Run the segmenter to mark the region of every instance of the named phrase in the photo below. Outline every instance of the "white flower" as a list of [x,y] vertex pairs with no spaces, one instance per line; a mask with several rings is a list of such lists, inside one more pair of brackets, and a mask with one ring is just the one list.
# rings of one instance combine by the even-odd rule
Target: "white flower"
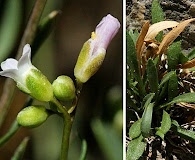
[[85,83],[89,78],[95,74],[101,65],[105,57],[107,47],[118,31],[120,27],[120,24],[118,20],[109,14],[101,20],[99,24],[96,27],[95,32],[92,32],[91,38],[86,42],[84,44],[82,49],[80,53],[74,70],[74,74],[78,81]]
[[24,92],[29,94],[35,98],[42,101],[47,101],[51,100],[52,97],[53,99],[53,94],[52,87],[50,83],[47,79],[36,67],[32,65],[30,58],[31,58],[31,49],[29,44],[26,44],[23,49],[22,57],[18,60],[18,61],[12,58],[10,58],[5,61],[1,63],[1,67],[3,71],[0,72],[0,75],[3,76],[11,78],[17,83],[17,87]]

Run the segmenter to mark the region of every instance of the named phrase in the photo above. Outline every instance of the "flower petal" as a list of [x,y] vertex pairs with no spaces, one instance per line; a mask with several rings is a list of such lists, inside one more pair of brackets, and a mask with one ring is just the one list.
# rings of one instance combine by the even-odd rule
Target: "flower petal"
[[0,74],[2,76],[12,78],[15,82],[17,78],[17,70],[15,69],[6,69],[8,70],[1,71]]
[[20,58],[18,62],[18,66],[19,70],[22,70],[22,68],[26,68],[27,69],[26,67],[30,68],[28,67],[30,66],[31,67],[32,66],[31,59],[31,49],[29,44],[26,44],[23,49],[22,57]]
[[17,69],[18,61],[14,59],[10,58],[8,59],[7,60],[2,62],[1,65],[2,70],[15,69]]
[[98,24],[96,28],[95,33],[97,37],[97,41],[101,44],[99,45],[105,49],[107,49],[107,47],[111,41],[118,31],[120,27],[120,23],[119,23],[118,19],[117,19],[111,15],[109,13],[107,16],[103,18],[99,24]]

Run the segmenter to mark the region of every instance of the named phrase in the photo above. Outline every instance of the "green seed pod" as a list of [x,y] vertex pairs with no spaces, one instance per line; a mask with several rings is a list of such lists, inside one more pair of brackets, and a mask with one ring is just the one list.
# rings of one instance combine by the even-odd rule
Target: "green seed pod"
[[17,116],[17,121],[21,126],[33,128],[38,126],[45,122],[47,119],[49,115],[49,114],[44,106],[30,106],[28,107],[27,107],[20,111]]
[[73,100],[76,96],[74,83],[70,77],[62,75],[63,76],[60,76],[54,81],[52,85],[53,87],[53,91],[56,98],[62,101],[68,101]]

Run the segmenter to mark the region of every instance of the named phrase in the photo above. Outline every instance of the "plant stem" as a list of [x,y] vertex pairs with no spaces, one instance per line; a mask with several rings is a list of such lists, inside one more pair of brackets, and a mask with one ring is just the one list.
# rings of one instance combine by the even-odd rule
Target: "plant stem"
[[63,135],[61,147],[61,156],[60,160],[67,160],[68,156],[69,142],[72,125],[72,123],[71,119],[69,120],[70,119],[64,116],[64,122]]
[[0,138],[0,147],[4,145],[18,130],[20,127],[20,126],[17,122],[16,120],[15,120],[9,130],[4,136]]
[[78,104],[78,102],[80,95],[82,89],[83,83],[82,83],[76,79],[76,97],[72,105],[72,106],[68,111],[69,114],[74,115],[76,111],[76,108]]
[[65,107],[61,105],[59,101],[55,98],[53,98],[52,103],[54,103],[57,107],[59,111],[63,114],[64,123],[63,134],[61,148],[61,155],[60,160],[67,160],[68,156],[69,142],[70,136],[72,125],[72,120],[70,115]]
[[20,58],[22,54],[22,50],[25,44],[27,43],[31,44],[33,41],[36,35],[36,32],[38,27],[39,21],[41,17],[43,11],[47,0],[36,0],[34,7],[26,28],[24,32],[23,36],[21,40],[20,45],[18,49],[17,56],[16,54],[16,59]]
[[[82,87],[82,83],[81,83],[77,81],[77,87],[76,91],[77,97],[74,104],[73,105],[70,110],[67,110],[66,107],[62,106],[62,104],[54,97],[52,101],[51,102],[55,104],[60,112],[63,114],[64,121],[63,134],[61,148],[61,155],[60,160],[67,160],[68,156],[69,143],[70,135],[72,127],[73,119],[74,116],[69,115],[72,114],[76,113],[75,112],[76,106],[77,108],[78,101]],[[74,113],[73,112],[74,110]]]

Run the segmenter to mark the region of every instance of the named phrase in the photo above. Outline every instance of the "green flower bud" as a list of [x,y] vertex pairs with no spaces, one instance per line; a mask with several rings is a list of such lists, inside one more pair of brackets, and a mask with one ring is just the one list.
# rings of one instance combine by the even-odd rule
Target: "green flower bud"
[[30,95],[38,100],[43,101],[48,101],[52,100],[53,96],[53,92],[51,84],[45,76],[34,66],[31,63],[30,56],[31,58],[31,49],[29,44],[28,44],[24,47],[22,56],[18,61],[14,59],[10,58],[5,61],[1,63],[1,67],[3,71],[0,72],[0,75],[3,76],[11,78],[17,83],[17,87],[24,92]]
[[54,81],[52,85],[53,87],[53,91],[56,98],[62,101],[66,101],[73,100],[76,96],[75,92],[75,88],[74,83],[70,77],[66,76],[62,76],[64,75],[60,76]]
[[33,128],[38,126],[45,122],[47,119],[49,115],[49,114],[44,106],[30,106],[28,107],[27,107],[20,111],[17,116],[17,121],[21,126]]
[[[44,76],[39,70],[35,69],[31,69],[30,72],[26,78],[26,86],[30,92],[29,94],[33,97],[37,99],[37,100],[44,101],[48,101],[52,100],[53,96],[53,91],[51,83],[48,81],[47,77]],[[19,85],[18,87],[20,88]]]

